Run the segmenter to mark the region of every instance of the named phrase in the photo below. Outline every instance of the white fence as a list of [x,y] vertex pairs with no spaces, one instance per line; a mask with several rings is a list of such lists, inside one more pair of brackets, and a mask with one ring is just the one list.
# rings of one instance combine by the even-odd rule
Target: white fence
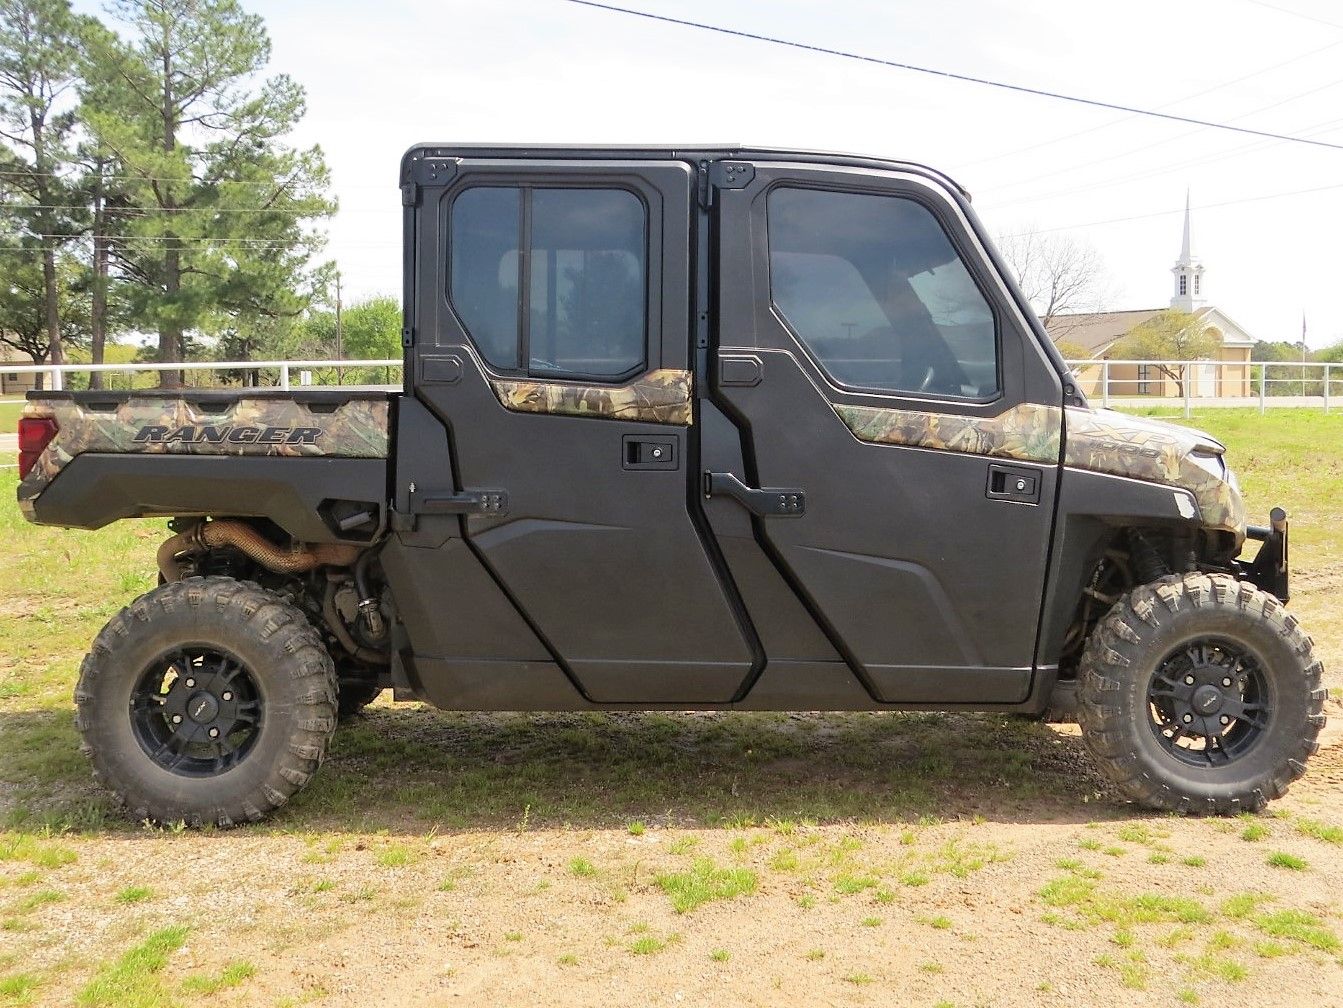
[[[322,379],[319,383],[343,384],[346,377],[352,374],[364,379],[371,372],[383,370],[384,384],[393,384],[393,371],[398,377],[403,361],[398,358],[369,360],[247,361],[160,363],[135,362],[97,365],[76,363],[61,365],[14,365],[0,362],[0,372],[6,376],[28,374],[43,375],[45,389],[58,390],[67,387],[66,375],[99,373],[125,376],[124,388],[132,388],[133,376],[144,373],[171,371],[183,371],[186,384],[191,385],[193,374],[209,378],[209,372],[237,373],[239,385],[251,378],[257,386],[289,389],[295,384],[311,384],[314,377]],[[200,387],[213,387],[218,383],[211,381]],[[108,382],[104,387],[111,388],[115,383]]]
[[1076,360],[1067,362],[1079,387],[1090,400],[1106,407],[1182,407],[1185,416],[1190,416],[1194,407],[1257,407],[1262,414],[1268,407],[1315,407],[1328,412],[1343,392],[1343,365],[1307,362],[1184,361],[1126,360]]
[[[1262,413],[1271,406],[1321,407],[1326,413],[1343,393],[1343,365],[1320,363],[1122,360],[1076,360],[1067,362],[1079,387],[1094,402],[1107,407],[1182,407],[1187,417],[1195,407],[1257,407]],[[11,386],[16,375],[42,375],[46,389],[61,389],[69,385],[68,375],[106,374],[105,388],[141,387],[152,372],[182,371],[188,386],[212,387],[224,378],[227,384],[288,389],[296,385],[353,383],[390,385],[400,381],[401,359],[370,360],[232,361],[219,362],[34,365],[0,364],[0,372]]]

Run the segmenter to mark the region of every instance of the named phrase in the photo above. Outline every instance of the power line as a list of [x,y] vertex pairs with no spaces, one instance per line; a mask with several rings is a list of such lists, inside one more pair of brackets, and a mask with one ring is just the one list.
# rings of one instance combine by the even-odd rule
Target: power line
[[[1158,107],[1158,109],[1170,108],[1246,81],[1319,54],[1342,45],[1343,41],[1336,41],[1326,45],[1192,94],[1184,96]],[[1050,146],[1113,127],[1140,117],[1130,115],[1048,140],[958,165],[955,171],[993,162]],[[1179,136],[1183,137],[1192,135],[1192,131]]]
[[[146,183],[157,182],[197,185],[209,187],[220,186],[245,186],[255,188],[267,188],[282,191],[288,188],[294,180],[287,180],[281,183],[224,179],[209,181],[192,177],[173,177],[130,175],[100,175],[100,179]],[[64,179],[69,177],[69,173],[59,173],[28,171],[0,171],[0,177],[25,178],[53,178]],[[385,191],[387,187],[380,185],[365,184],[344,186],[341,188],[350,189],[369,190],[376,189]]]
[[586,0],[564,0],[572,4],[758,41],[900,69],[1025,94],[1153,118],[1313,146],[1343,150],[1343,145],[1221,123],[1055,92],[944,70],[875,57],[754,33]]
[[[1324,186],[1241,198],[1203,205],[1192,209],[1201,211],[1282,198],[1343,189],[1343,183]],[[1186,211],[1184,207],[1170,210],[1046,228],[1035,228],[1032,233],[1039,234],[1101,226],[1182,214]],[[1006,237],[1022,237],[1025,233],[1018,233]]]
[[1269,3],[1264,0],[1247,0],[1248,3],[1274,11],[1338,29],[1343,31],[1343,24],[1327,20],[1301,12]]
[[[124,207],[118,206],[109,208],[109,212],[118,213],[161,213],[170,214],[199,213],[220,214],[233,213],[242,214],[247,213],[272,214],[301,217],[312,217],[325,216],[319,213],[266,207],[230,208],[193,207],[169,208],[154,206]],[[0,203],[0,209],[23,210],[68,210],[84,208],[85,204],[48,204]],[[390,213],[394,208],[386,208],[366,207],[362,208],[339,208],[333,213]]]

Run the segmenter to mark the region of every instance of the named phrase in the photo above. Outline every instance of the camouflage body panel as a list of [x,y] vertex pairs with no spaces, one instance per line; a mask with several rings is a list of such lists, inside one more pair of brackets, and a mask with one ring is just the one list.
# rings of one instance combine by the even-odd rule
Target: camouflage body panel
[[1223,446],[1210,436],[1189,428],[1110,411],[1069,408],[1065,412],[1067,434],[1064,465],[1186,489],[1196,497],[1203,525],[1235,533],[1240,541],[1245,536],[1246,520],[1245,508],[1236,482],[1222,460]]
[[692,421],[691,391],[692,379],[690,371],[661,369],[646,374],[623,386],[588,385],[534,380],[492,380],[491,385],[501,404],[511,411],[629,420],[688,426]]
[[1238,487],[1221,460],[1222,446],[1205,434],[1187,428],[1108,411],[1021,404],[991,418],[836,404],[831,405],[857,438],[867,442],[961,452],[1045,464],[1057,464],[1066,418],[1066,442],[1063,461],[1067,466],[1181,488],[1194,494],[1204,526],[1234,532],[1240,541],[1245,536],[1245,510]]
[[34,521],[34,501],[73,458],[84,453],[143,453],[211,455],[263,455],[301,457],[387,458],[389,447],[390,403],[385,399],[352,399],[325,411],[313,410],[305,403],[283,398],[240,398],[220,401],[221,408],[180,398],[132,397],[109,409],[92,409],[73,399],[45,399],[30,401],[22,414],[27,417],[51,417],[59,431],[18,487],[17,498],[25,517]]
[[858,439],[870,442],[960,452],[1049,464],[1058,463],[1061,443],[1061,411],[1056,407],[1022,403],[995,417],[980,417],[907,410],[832,404],[834,409]]

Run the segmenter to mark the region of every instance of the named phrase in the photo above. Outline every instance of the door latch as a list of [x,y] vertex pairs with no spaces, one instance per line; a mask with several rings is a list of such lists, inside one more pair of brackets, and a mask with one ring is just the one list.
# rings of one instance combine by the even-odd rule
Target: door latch
[[763,517],[797,517],[805,514],[805,492],[800,489],[766,488],[755,489],[745,486],[734,474],[705,471],[704,476],[704,495],[707,500],[717,496],[727,496],[736,501],[753,514]]
[[991,464],[988,471],[988,480],[986,495],[989,499],[1004,500],[1022,503],[1039,504],[1041,495],[1041,482],[1042,472],[1037,469]]

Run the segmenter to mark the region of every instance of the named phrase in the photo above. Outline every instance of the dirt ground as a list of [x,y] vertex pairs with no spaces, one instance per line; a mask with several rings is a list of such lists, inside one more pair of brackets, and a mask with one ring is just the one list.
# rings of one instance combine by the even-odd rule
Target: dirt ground
[[[66,854],[0,857],[0,905],[9,915],[0,934],[0,973],[41,978],[13,1004],[440,1005],[1064,1005],[1209,1003],[1230,997],[1267,1005],[1343,1005],[1343,960],[1337,940],[1343,863],[1343,739],[1336,730],[1303,781],[1265,817],[1213,821],[1146,816],[1120,804],[1094,778],[1075,730],[986,717],[830,715],[689,715],[569,716],[451,715],[380,705],[343,730],[323,781],[269,826],[224,833],[125,829],[114,821],[86,835],[7,834]],[[104,997],[95,983],[164,929],[187,928],[159,966]],[[474,825],[470,793],[454,797],[454,761],[476,762],[488,751],[497,771]],[[415,809],[413,788],[433,788],[448,804]],[[60,898],[23,911],[25,895],[56,892]],[[674,771],[661,772],[638,748],[647,745]],[[687,825],[686,808],[717,823]],[[72,775],[66,801],[87,787]],[[202,996],[202,986],[246,974]],[[397,759],[413,761],[408,787]]]

